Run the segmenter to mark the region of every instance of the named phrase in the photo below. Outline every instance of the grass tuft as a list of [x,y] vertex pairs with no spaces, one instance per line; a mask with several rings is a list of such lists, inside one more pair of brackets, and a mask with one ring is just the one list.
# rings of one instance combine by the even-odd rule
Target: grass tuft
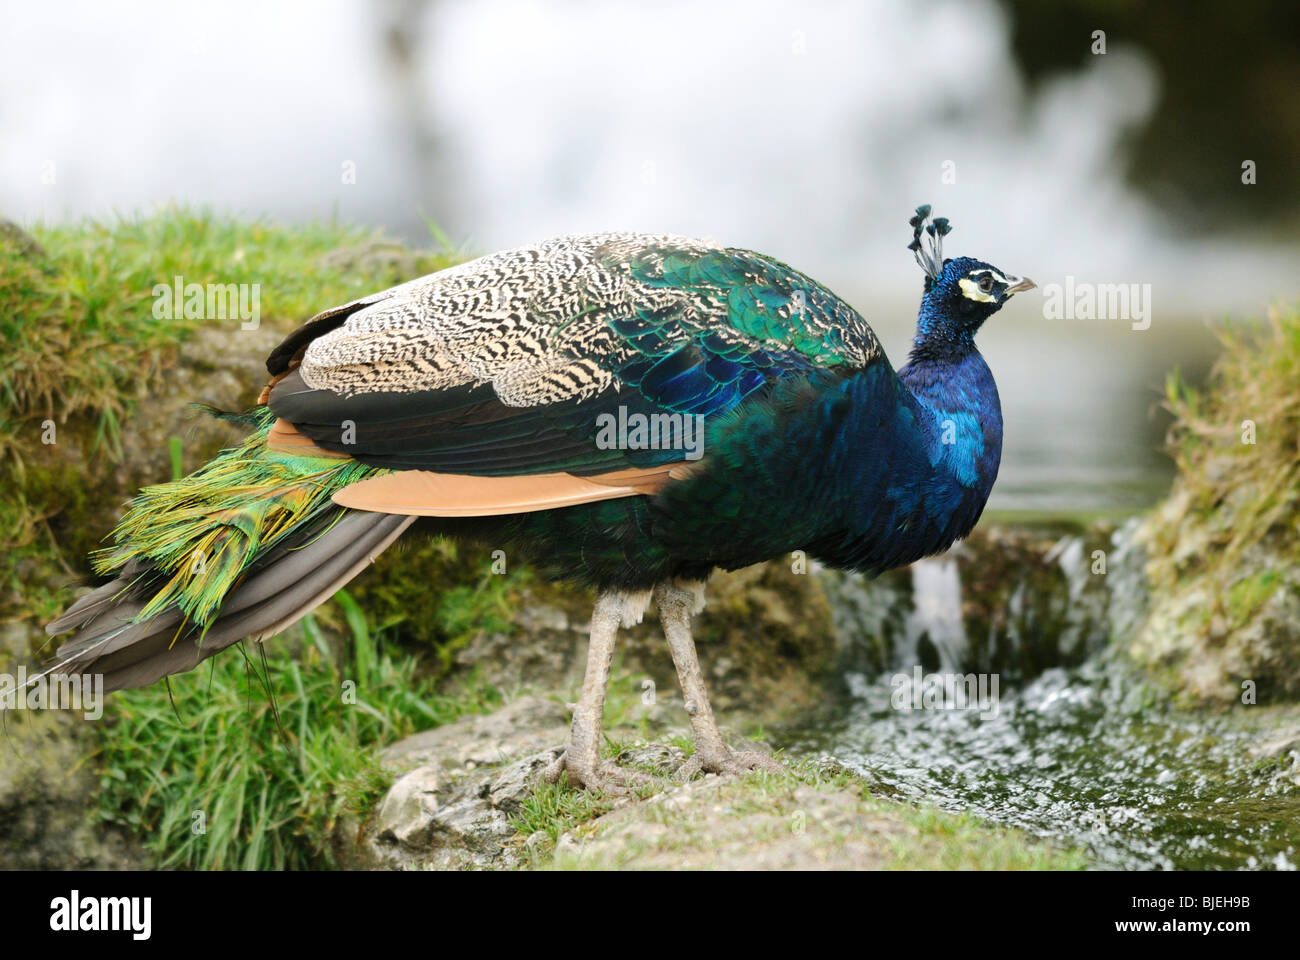
[[1296,591],[1300,586],[1300,365],[1300,307],[1270,310],[1265,321],[1230,323],[1221,335],[1223,350],[1203,390],[1191,387],[1175,372],[1167,379],[1166,404],[1175,417],[1167,443],[1179,472],[1170,495],[1144,523],[1139,539],[1146,551],[1150,601],[1145,622],[1127,644],[1128,651],[1184,702],[1229,704],[1241,701],[1279,702],[1300,698],[1300,675],[1294,666],[1300,653],[1300,633],[1296,628]]
[[337,820],[346,813],[362,817],[382,798],[393,777],[379,766],[376,748],[414,733],[500,706],[497,692],[472,685],[451,696],[435,694],[431,681],[418,679],[414,658],[392,655],[345,592],[336,597],[352,632],[348,657],[337,657],[312,616],[291,633],[298,651],[281,646],[261,658],[256,650],[224,653],[193,673],[172,677],[169,684],[116,694],[99,729],[98,753],[102,764],[97,820],[126,828],[141,837],[160,867],[203,869],[318,869],[338,866],[330,843]]
[[1179,470],[1181,486],[1188,492],[1187,512],[1205,520],[1226,505],[1231,507],[1231,524],[1215,528],[1205,562],[1225,566],[1237,563],[1243,552],[1273,531],[1284,528],[1293,538],[1300,518],[1300,366],[1300,308],[1269,310],[1266,321],[1229,323],[1221,334],[1223,350],[1203,391],[1191,387],[1176,370],[1166,380],[1166,406],[1174,416],[1167,443]]

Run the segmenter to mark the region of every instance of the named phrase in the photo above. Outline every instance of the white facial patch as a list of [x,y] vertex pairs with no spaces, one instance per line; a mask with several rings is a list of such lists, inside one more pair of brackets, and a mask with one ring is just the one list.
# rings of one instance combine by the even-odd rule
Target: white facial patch
[[991,293],[986,293],[979,289],[978,283],[968,278],[964,277],[959,279],[959,286],[966,298],[979,302],[996,302],[996,297]]

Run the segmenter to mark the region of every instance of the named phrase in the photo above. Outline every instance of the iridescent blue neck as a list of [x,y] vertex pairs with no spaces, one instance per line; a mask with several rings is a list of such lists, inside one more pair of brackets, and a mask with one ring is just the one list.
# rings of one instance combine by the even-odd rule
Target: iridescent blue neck
[[918,313],[916,330],[910,355],[910,361],[930,360],[956,363],[975,349],[968,318],[953,317],[949,299],[940,297],[937,291],[932,291],[923,296]]

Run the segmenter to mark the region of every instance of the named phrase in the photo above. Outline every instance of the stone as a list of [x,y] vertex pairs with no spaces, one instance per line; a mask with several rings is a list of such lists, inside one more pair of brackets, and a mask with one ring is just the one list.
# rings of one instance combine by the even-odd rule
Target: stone
[[568,711],[562,703],[538,697],[526,696],[491,714],[472,717],[408,737],[382,751],[381,762],[392,770],[409,770],[416,767],[457,768],[495,764],[524,752],[535,752],[565,739],[568,731]]
[[63,711],[7,716],[4,737],[7,742],[0,750],[0,870],[88,870],[149,869],[151,862],[137,840],[124,831],[95,824],[87,814],[94,808],[97,780],[92,766],[86,763],[85,721]]

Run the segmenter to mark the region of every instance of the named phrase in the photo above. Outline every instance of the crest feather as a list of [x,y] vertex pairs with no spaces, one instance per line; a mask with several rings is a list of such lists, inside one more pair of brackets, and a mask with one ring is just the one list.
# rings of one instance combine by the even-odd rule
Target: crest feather
[[931,218],[931,205],[925,204],[916,208],[915,216],[909,219],[909,224],[913,229],[913,239],[908,245],[908,249],[913,251],[916,260],[931,281],[936,280],[942,271],[943,263],[942,245],[943,239],[952,229],[948,219],[943,217]]

